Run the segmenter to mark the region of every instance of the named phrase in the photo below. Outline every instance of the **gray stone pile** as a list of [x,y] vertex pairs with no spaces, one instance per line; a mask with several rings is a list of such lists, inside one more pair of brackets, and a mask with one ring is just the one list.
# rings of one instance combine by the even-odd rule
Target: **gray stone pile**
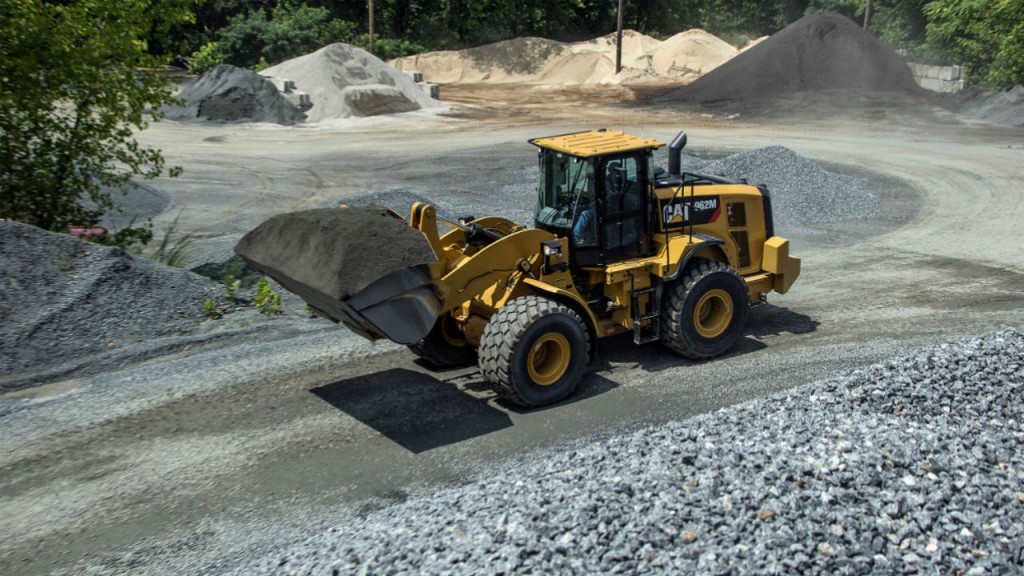
[[336,527],[257,562],[237,565],[237,573],[308,574],[592,574],[596,573],[723,574],[1018,574],[1024,562],[1024,441],[1024,331],[1011,329],[924,350],[917,354],[695,418],[553,450],[490,471],[463,485],[422,492],[399,504],[340,521]]
[[217,284],[196,274],[135,256],[121,249],[85,242],[68,235],[51,233],[26,224],[0,221],[0,318],[4,327],[0,331],[0,391],[41,381],[29,376],[43,371],[59,374],[79,368],[84,364],[102,365],[105,358],[145,341],[166,340],[197,332],[202,319],[204,302],[221,294]]
[[867,183],[859,179],[827,171],[817,163],[804,157],[785,147],[776,145],[734,154],[719,160],[695,163],[693,170],[698,173],[723,175],[733,179],[743,179],[752,184],[766,184],[771,195],[777,229],[783,236],[788,228],[824,224],[869,218],[878,212],[880,205],[879,198],[868,189]]

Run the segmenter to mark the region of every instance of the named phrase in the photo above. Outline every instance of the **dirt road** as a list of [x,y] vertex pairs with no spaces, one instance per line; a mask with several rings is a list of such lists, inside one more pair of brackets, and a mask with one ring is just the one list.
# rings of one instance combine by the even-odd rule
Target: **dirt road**
[[160,183],[176,204],[159,222],[167,223],[181,209],[182,227],[199,233],[209,254],[227,253],[239,235],[274,213],[322,205],[385,188],[480,203],[530,203],[535,159],[526,138],[598,126],[619,128],[669,140],[680,127],[689,130],[692,149],[743,150],[774,144],[884,184],[882,217],[795,236],[793,252],[803,258],[803,275],[791,292],[752,312],[748,332],[733,352],[713,362],[691,363],[654,346],[636,348],[626,339],[601,342],[601,360],[591,367],[578,395],[557,406],[524,412],[496,403],[473,368],[431,374],[399,346],[366,343],[336,327],[304,331],[295,337],[198,350],[79,380],[57,383],[0,398],[4,430],[0,467],[0,574],[109,572],[188,573],[277,546],[337,521],[342,513],[405,498],[415,487],[458,479],[534,449],[705,412],[891,357],[920,346],[1024,323],[1024,245],[1017,230],[1024,217],[1024,132],[953,119],[945,114],[862,109],[851,119],[818,117],[803,122],[714,118],[678,112],[615,106],[598,99],[579,109],[535,102],[519,113],[490,93],[469,91],[463,100],[476,106],[444,120],[418,123],[376,122],[343,131],[160,124],[142,136],[187,169],[184,178]]

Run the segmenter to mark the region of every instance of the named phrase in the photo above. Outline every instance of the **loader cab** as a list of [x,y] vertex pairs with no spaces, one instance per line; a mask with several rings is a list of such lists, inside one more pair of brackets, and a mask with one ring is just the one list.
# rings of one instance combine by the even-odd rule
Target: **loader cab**
[[539,149],[539,171],[538,198],[535,211],[535,227],[569,238],[573,265],[595,266],[646,254],[650,244],[646,214],[651,197],[652,169],[651,152],[662,144],[654,140],[637,138],[618,132],[599,130],[531,140]]

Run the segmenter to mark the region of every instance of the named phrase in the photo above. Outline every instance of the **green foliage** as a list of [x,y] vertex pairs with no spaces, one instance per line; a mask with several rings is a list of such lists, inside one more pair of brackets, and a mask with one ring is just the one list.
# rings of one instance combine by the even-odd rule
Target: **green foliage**
[[1024,83],[1024,3],[1019,0],[940,0],[927,3],[925,13],[928,19],[927,36],[929,47],[953,62],[963,64],[967,71],[967,82],[992,88],[1002,88]]
[[161,151],[140,145],[133,137],[135,131],[145,128],[153,116],[148,112],[173,101],[170,84],[161,76],[147,71],[162,66],[168,59],[147,54],[147,39],[191,18],[190,8],[194,0],[93,0],[78,2],[53,2],[41,0],[0,0],[0,215],[58,232],[70,225],[91,226],[116,205],[107,189],[119,187],[136,177],[151,179],[166,173],[175,177],[181,169],[166,169]]
[[257,309],[263,314],[270,317],[281,313],[281,295],[272,291],[267,278],[261,278],[258,284],[254,299]]
[[56,265],[57,269],[62,272],[70,272],[75,268],[75,264],[73,260],[69,258],[62,258],[56,261]]
[[192,249],[194,242],[194,236],[191,232],[183,235],[178,233],[177,227],[181,213],[179,213],[162,236],[157,247],[149,257],[168,266],[182,268],[188,265],[193,260]]
[[326,8],[309,6],[296,0],[283,0],[271,11],[269,19],[266,12],[259,10],[233,17],[227,26],[217,33],[226,62],[243,67],[254,68],[264,60],[270,63],[276,63],[308,53],[334,42],[352,42],[358,27],[353,23],[333,18]]
[[233,274],[226,274],[222,280],[222,284],[224,288],[224,292],[223,296],[226,301],[230,302],[234,302],[238,301],[238,294],[241,287],[242,281]]
[[225,56],[218,43],[214,42],[208,42],[197,51],[192,54],[188,62],[188,68],[190,73],[199,75],[225,62]]
[[[406,40],[398,39],[375,38],[374,47],[374,55],[382,60],[386,60],[429,51],[425,46]],[[368,34],[362,34],[357,41],[357,45],[362,47],[367,50],[369,46],[369,38]]]
[[149,243],[153,239],[152,224],[151,220],[147,220],[145,224],[138,226],[131,225],[118,231],[90,239],[102,245],[115,246],[138,253],[141,251],[141,247]]
[[218,306],[216,300],[212,299],[207,299],[204,303],[203,310],[204,314],[207,318],[211,320],[221,318],[223,315],[223,313]]

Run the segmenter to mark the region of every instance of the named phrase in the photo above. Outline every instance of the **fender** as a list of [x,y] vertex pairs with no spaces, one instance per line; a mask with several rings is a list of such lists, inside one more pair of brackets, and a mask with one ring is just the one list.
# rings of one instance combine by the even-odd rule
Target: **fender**
[[693,234],[692,237],[700,240],[700,243],[686,253],[680,261],[673,272],[669,275],[662,277],[663,282],[675,281],[686,268],[689,261],[696,255],[711,247],[725,244],[724,240],[710,236],[699,234]]
[[597,319],[583,300],[574,292],[563,289],[530,277],[524,277],[522,282],[564,304],[576,312],[583,320],[590,337],[590,354],[592,358],[596,356],[597,330]]

